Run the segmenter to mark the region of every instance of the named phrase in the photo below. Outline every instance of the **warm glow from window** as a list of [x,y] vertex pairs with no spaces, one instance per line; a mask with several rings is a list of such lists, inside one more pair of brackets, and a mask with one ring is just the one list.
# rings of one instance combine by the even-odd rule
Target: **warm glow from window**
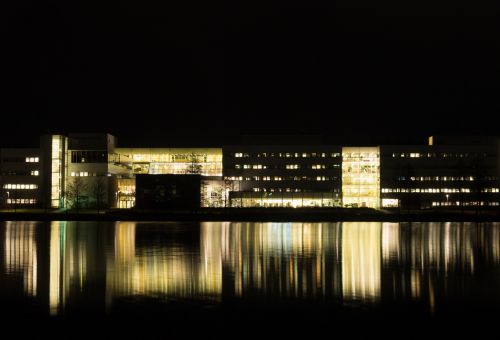
[[344,222],[342,226],[342,290],[344,299],[363,300],[376,300],[380,297],[381,285],[381,223],[355,223]]
[[399,207],[399,200],[397,199],[389,199],[385,198],[383,199],[382,200],[382,207],[388,208],[393,207]]
[[[187,174],[195,172],[205,176],[222,176],[222,159],[223,157],[221,148],[116,148],[115,152],[120,155],[123,155],[132,160],[133,173],[150,174]],[[236,153],[234,157],[244,157],[249,155],[241,153]]]
[[8,183],[10,184],[4,184],[3,187],[4,189],[17,190],[30,190],[37,189],[38,187],[38,185],[34,184],[12,184]]
[[380,152],[378,147],[344,147],[342,151],[342,182],[343,204],[347,207],[363,207],[380,208]]
[[61,196],[62,198],[63,184],[63,156],[64,136],[58,135],[52,135],[51,156],[51,208],[58,208],[62,207]]

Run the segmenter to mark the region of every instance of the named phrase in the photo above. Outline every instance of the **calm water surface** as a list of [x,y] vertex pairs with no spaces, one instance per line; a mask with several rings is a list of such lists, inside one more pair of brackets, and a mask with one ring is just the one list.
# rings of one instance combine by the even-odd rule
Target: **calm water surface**
[[355,318],[365,315],[397,315],[430,320],[455,313],[465,318],[480,315],[496,318],[500,315],[500,224],[450,223],[334,223],[129,222],[0,222],[0,299],[5,313],[21,316],[56,318],[73,315],[101,315],[107,317],[118,315],[156,315],[164,313],[186,313],[192,310],[207,311],[294,311],[307,310],[341,318],[349,315]]

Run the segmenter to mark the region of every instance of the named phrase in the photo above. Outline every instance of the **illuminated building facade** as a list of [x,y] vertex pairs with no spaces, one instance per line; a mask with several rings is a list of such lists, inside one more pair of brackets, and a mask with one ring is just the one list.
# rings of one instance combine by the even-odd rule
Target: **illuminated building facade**
[[[493,207],[498,207],[500,199],[499,188],[499,146],[498,141],[476,141],[439,139],[433,138],[428,145],[406,146],[381,146],[381,184],[380,191],[382,208],[398,207],[419,209],[424,208],[451,207],[463,207],[468,208],[476,206]],[[466,146],[463,142],[470,142]]]
[[341,206],[341,166],[342,162],[341,153],[342,148],[337,146],[315,145],[308,146],[300,145],[240,145],[224,147],[224,179],[236,183],[237,190],[231,191],[230,196],[231,206],[240,207],[328,207]]
[[42,176],[43,158],[38,147],[22,149],[0,149],[0,207],[5,208],[14,208],[19,206],[26,207],[31,207],[38,206],[43,199],[41,190],[42,186]]
[[419,209],[449,207],[498,207],[500,202],[500,138],[447,138],[436,136],[429,138],[429,145],[386,145],[367,147],[347,147],[314,143],[308,145],[302,140],[300,144],[282,143],[229,145],[219,148],[117,148],[116,137],[106,134],[42,135],[40,148],[12,149],[0,149],[0,208],[133,208],[136,204],[136,175],[201,175],[199,207],[350,207]]
[[201,188],[201,201],[200,203],[202,207],[219,207],[223,206],[222,202],[225,201],[225,193],[223,189],[222,176],[222,148],[117,148],[116,152],[119,156],[120,162],[126,164],[131,171],[128,176],[122,176],[118,179],[116,195],[118,208],[130,208],[135,206],[135,199],[136,195],[135,184],[135,175],[175,175],[198,174],[203,177]]
[[380,204],[380,147],[344,147],[342,150],[342,182],[343,204],[347,207],[360,207],[379,208]]

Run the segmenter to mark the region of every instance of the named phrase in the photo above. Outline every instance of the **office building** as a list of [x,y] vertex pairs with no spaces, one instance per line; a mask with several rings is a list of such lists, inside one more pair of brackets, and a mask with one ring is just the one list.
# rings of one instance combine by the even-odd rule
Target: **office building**
[[[420,145],[343,146],[322,144],[316,141],[300,140],[266,143],[260,138],[238,145],[230,145],[219,148],[118,148],[116,137],[107,134],[42,135],[39,147],[0,149],[0,207],[10,209],[33,208],[59,209],[74,208],[134,208],[139,194],[138,176],[147,185],[149,175],[170,175],[163,179],[171,188],[186,181],[184,175],[196,175],[199,180],[189,183],[197,186],[196,200],[199,207],[364,207],[379,209],[424,209],[486,207],[498,207],[500,200],[500,139],[495,137],[430,137],[427,143]],[[146,209],[148,197],[140,206]]]

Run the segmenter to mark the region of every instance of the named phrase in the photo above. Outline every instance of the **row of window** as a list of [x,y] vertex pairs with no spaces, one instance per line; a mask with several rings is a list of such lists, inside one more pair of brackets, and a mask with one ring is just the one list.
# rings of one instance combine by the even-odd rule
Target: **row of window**
[[468,202],[452,201],[454,202],[449,201],[446,201],[442,202],[432,202],[432,206],[434,207],[439,206],[500,206],[500,202],[488,202],[480,201],[472,202]]
[[[415,176],[410,176],[412,177],[404,176],[398,176],[397,179],[399,181],[405,181],[408,179],[412,181],[474,181],[474,177],[472,176]],[[496,180],[496,178],[491,176],[491,180]]]
[[[438,157],[447,158],[466,158],[472,156],[468,153],[445,153],[447,152],[439,153],[415,153],[408,152],[404,153],[393,153],[392,156],[394,158],[434,158]],[[481,154],[481,155],[486,157],[486,154]],[[473,154],[476,155],[478,154]]]
[[238,152],[239,153],[234,153],[234,157],[238,158],[247,157],[254,157],[273,158],[275,157],[284,158],[282,157],[289,158],[293,157],[298,158],[302,158],[319,157],[324,158],[329,157],[336,158],[342,155],[339,153],[327,153],[323,152],[303,153],[285,153],[279,152],[273,153],[275,152],[266,153],[268,152],[253,154]]
[[4,184],[3,187],[4,189],[8,189],[17,190],[15,189],[28,190],[37,189],[38,187],[38,185],[34,184]]
[[276,176],[254,176],[250,177],[236,176],[225,177],[225,180],[242,181],[338,181],[340,177],[330,176],[315,176],[311,177],[305,176],[299,177],[301,176],[292,176],[288,177]]
[[373,152],[346,152],[342,154],[342,158],[345,159],[358,159],[362,161],[371,161],[376,160],[380,157],[379,153]]
[[[293,188],[257,188],[259,187],[251,189],[255,192],[313,192],[313,190],[301,189],[297,188],[291,189]],[[339,192],[340,194],[340,190],[338,189],[334,189],[331,191],[337,193],[337,197]]]
[[235,164],[234,167],[236,169],[252,169],[256,170],[265,169],[281,169],[294,170],[304,168],[308,168],[316,170],[319,169],[340,168],[340,164],[327,165],[323,164],[304,165],[296,164],[276,165],[272,165],[252,164],[254,165],[246,164]]
[[1,173],[2,176],[29,176],[27,175],[35,176],[39,176],[39,170],[24,171],[22,170],[12,170],[10,171],[6,171]]
[[74,163],[107,163],[108,161],[107,152],[105,151],[72,151],[71,154],[71,162]]
[[78,172],[71,172],[70,175],[72,177],[91,177],[102,176],[106,176],[106,173],[99,173],[93,172],[82,171]]
[[25,162],[32,163],[38,163],[39,161],[39,157],[26,157],[25,160]]
[[[412,177],[404,176],[398,176],[397,179],[399,181],[405,181],[408,179],[411,181],[473,181],[476,179],[472,176],[419,176],[410,176]],[[485,176],[481,179],[489,181],[494,181],[498,180],[498,176]]]
[[35,199],[22,198],[20,199],[9,199],[11,198],[7,199],[7,204],[28,204],[32,205],[37,203],[37,200]]
[[[382,188],[381,191],[383,193],[461,193],[470,193],[472,189],[468,188]],[[500,193],[500,188],[483,188],[480,192],[487,193]]]

